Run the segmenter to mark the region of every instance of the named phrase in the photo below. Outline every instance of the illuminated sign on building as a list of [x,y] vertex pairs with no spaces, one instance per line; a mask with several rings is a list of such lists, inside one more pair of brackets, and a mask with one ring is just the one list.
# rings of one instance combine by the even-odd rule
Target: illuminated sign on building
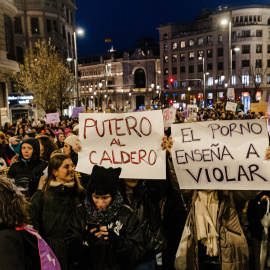
[[33,95],[9,95],[8,98],[8,102],[10,105],[21,104],[29,104],[34,97]]

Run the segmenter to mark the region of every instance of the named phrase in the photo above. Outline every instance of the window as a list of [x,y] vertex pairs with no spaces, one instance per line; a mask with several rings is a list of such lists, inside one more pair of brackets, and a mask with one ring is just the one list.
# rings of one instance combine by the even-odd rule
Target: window
[[267,74],[267,84],[270,84],[270,74]]
[[234,59],[232,62],[232,69],[235,69],[236,67],[236,61]]
[[234,30],[232,33],[232,39],[236,39],[236,32]]
[[185,41],[181,41],[180,46],[181,48],[185,48]]
[[232,85],[236,85],[236,76],[234,74],[232,77]]
[[254,22],[256,22],[257,18],[258,17],[254,16]]
[[186,87],[187,83],[186,85],[186,81],[181,81],[181,87]]
[[164,59],[164,63],[168,63],[168,59],[169,59],[167,54],[166,56],[165,54]]
[[16,58],[17,62],[21,63],[22,65],[24,61],[24,55],[23,48],[19,47],[16,47]]
[[240,16],[240,22],[243,22],[243,16]]
[[164,32],[163,39],[168,39],[168,35],[169,34],[165,33]]
[[31,18],[31,33],[34,34],[39,34],[39,25],[38,18]]
[[223,48],[218,48],[217,51],[218,57],[222,57],[223,55]]
[[267,53],[270,53],[270,45],[268,45],[267,49]]
[[194,65],[190,65],[189,68],[189,73],[194,73]]
[[22,30],[21,17],[15,17],[14,27],[15,33],[22,33]]
[[242,54],[249,54],[250,52],[250,45],[242,45]]
[[221,43],[222,41],[222,34],[218,35],[218,42]]
[[261,81],[262,79],[260,74],[256,74],[256,75],[255,79],[256,83],[261,83]]
[[173,42],[172,45],[172,49],[177,49],[177,42]]
[[169,88],[168,80],[164,80],[164,88]]
[[270,19],[269,17],[267,22],[269,22],[266,24],[270,25]]
[[209,86],[213,86],[213,77],[208,77],[207,84]]
[[207,58],[212,58],[212,49],[208,49],[207,52]]
[[223,81],[220,75],[218,78],[218,85],[221,86],[223,85]]
[[245,30],[243,31],[242,32],[242,37],[250,37],[250,30]]
[[172,74],[177,74],[177,67],[172,67]]
[[262,45],[256,45],[256,53],[262,53]]
[[203,43],[203,38],[198,38],[197,40],[197,44],[200,45],[204,44]]
[[203,50],[201,50],[197,52],[197,57],[203,57],[204,55],[204,54]]
[[180,61],[185,61],[185,55],[186,54],[182,53],[180,55]]
[[185,66],[181,66],[180,68],[180,72],[183,73],[185,73]]
[[198,66],[198,72],[203,72],[203,66],[204,65],[200,64]]
[[218,70],[223,70],[223,62],[218,62]]
[[248,86],[249,84],[249,75],[242,75],[242,84]]
[[262,16],[259,15],[258,18],[258,22],[261,22],[262,20]]
[[212,43],[213,41],[212,36],[207,36],[207,43]]
[[186,94],[181,94],[180,98],[182,101],[186,99]]
[[267,63],[267,67],[270,68],[270,60],[268,58]]
[[169,68],[164,68],[164,75],[168,75],[169,74],[168,69]]
[[57,21],[55,20],[52,21],[53,25],[53,29],[56,33],[57,31]]
[[207,71],[209,71],[213,70],[213,64],[212,63],[208,63],[207,66]]
[[256,30],[256,37],[262,37],[262,30]]
[[236,16],[235,22],[238,23],[239,21],[239,16]]
[[9,15],[4,14],[4,23],[6,39],[6,44],[7,58],[11,60],[15,60],[14,43],[13,32],[14,34],[13,29],[11,17],[7,16]]
[[71,45],[71,36],[69,32],[68,33],[68,44]]
[[244,22],[248,22],[248,16],[245,16],[244,18]]
[[46,28],[48,33],[52,31],[51,22],[49,19],[46,19]]
[[244,59],[246,60],[242,60],[242,68],[249,67],[249,63],[250,63],[249,59]]
[[167,52],[168,48],[167,44],[164,44],[164,52]]
[[191,39],[187,42],[189,42],[189,46],[194,46],[194,41],[195,40]]
[[190,52],[189,55],[189,60],[193,60],[194,58],[194,52]]
[[62,25],[62,33],[63,39],[66,39],[66,34],[65,25]]
[[145,88],[146,86],[146,78],[145,73],[143,69],[140,68],[136,70],[134,74],[134,80],[135,88]]
[[172,62],[177,62],[177,56],[178,55],[174,54],[172,56]]
[[256,59],[255,67],[258,68],[262,68],[262,60],[260,59]]

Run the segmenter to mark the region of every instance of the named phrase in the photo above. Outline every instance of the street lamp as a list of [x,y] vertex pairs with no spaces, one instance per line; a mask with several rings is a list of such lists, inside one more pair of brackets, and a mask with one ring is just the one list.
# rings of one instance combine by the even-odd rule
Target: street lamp
[[78,62],[77,47],[77,43],[76,32],[79,36],[83,36],[84,34],[84,30],[82,28],[78,28],[77,30],[76,28],[73,34],[74,38],[74,43],[75,57],[74,61],[75,77],[75,91],[77,95],[77,100],[76,105],[79,106],[79,99],[78,82]]
[[214,82],[216,86],[216,102],[217,100],[217,91],[218,79],[216,78]]
[[203,91],[204,105],[204,109],[205,107],[206,106],[207,106],[206,96],[205,89],[205,74],[206,76],[205,72],[205,68],[204,66],[205,66],[204,62],[204,57],[200,56],[199,59],[200,60],[202,60],[203,61],[203,89],[204,93]]

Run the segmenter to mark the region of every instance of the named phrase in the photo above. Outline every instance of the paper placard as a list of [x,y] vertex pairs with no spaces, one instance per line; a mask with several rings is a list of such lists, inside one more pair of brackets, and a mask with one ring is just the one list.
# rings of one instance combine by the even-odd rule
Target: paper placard
[[46,122],[47,124],[56,123],[60,122],[59,114],[57,113],[50,113],[46,114]]
[[73,110],[73,115],[72,113],[73,118],[77,118],[79,113],[84,113],[84,107],[74,107]]
[[84,173],[91,174],[92,168],[95,164],[105,167],[122,168],[121,178],[150,179],[166,179],[165,151],[162,151],[161,144],[164,133],[162,111],[159,110],[155,111],[149,111],[130,113],[108,114],[110,113],[100,114],[96,113],[92,114],[79,114],[79,131],[82,150],[79,154],[79,158],[76,170]]
[[229,121],[202,122],[173,125],[171,126],[173,143],[172,156],[174,166],[179,184],[181,189],[208,189],[231,190],[270,190],[270,161],[265,159],[265,155],[268,144],[268,137],[266,123],[264,120],[241,120]]
[[237,104],[232,102],[227,102],[226,104],[226,108],[224,108],[228,111],[234,111],[235,113],[237,106]]
[[163,112],[163,117],[164,127],[170,127],[172,123],[174,123],[175,116],[176,112],[176,108],[172,107],[170,108],[164,109]]

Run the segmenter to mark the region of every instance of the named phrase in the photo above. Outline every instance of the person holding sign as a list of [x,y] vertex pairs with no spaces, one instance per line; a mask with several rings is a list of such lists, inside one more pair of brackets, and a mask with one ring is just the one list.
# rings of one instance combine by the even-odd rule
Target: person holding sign
[[132,269],[141,258],[143,254],[142,239],[140,224],[135,214],[130,207],[124,204],[122,196],[117,190],[116,182],[121,172],[121,168],[106,168],[95,165],[93,168],[88,185],[86,198],[81,206],[77,207],[76,211],[71,219],[69,235],[69,256],[73,269],[80,270],[93,269],[97,270]]
[[[249,252],[247,242],[241,226],[236,208],[236,203],[254,198],[260,192],[245,190],[246,191],[212,190],[180,190],[171,158],[169,159],[170,175],[171,181],[175,182],[174,188],[177,189],[180,194],[184,194],[188,199],[189,203],[188,214],[180,243],[176,254],[175,265],[175,270],[211,269],[221,270],[234,269],[238,270],[249,269]],[[163,146],[170,152],[172,147],[172,140],[169,143],[163,142]]]

